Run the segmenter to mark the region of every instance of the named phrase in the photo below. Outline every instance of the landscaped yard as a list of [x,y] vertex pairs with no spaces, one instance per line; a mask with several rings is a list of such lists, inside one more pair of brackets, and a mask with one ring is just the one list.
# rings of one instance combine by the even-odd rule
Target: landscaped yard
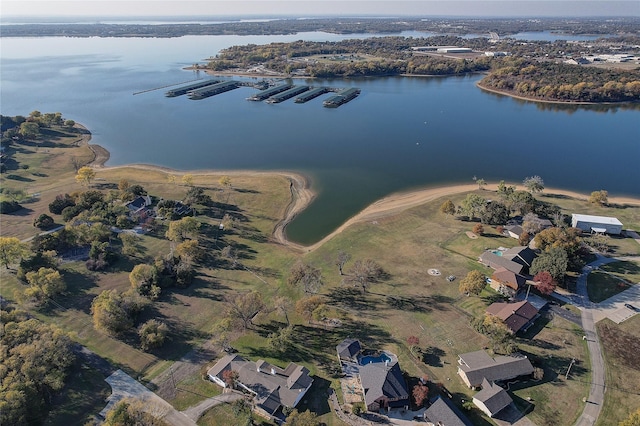
[[[599,269],[614,275],[630,283],[640,283],[640,265],[638,262],[630,261],[620,261],[614,262],[600,266]],[[640,244],[637,245],[640,247]]]

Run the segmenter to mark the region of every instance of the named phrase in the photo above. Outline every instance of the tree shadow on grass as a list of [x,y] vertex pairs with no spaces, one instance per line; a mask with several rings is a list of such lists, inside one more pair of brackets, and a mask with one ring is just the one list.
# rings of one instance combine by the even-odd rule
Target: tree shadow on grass
[[5,177],[8,179],[24,182],[34,182],[35,180],[24,176],[20,176],[15,174],[10,174]]
[[445,356],[446,352],[438,347],[430,346],[422,352],[422,362],[430,366],[437,367],[442,367],[443,365],[441,358]]
[[308,410],[319,416],[329,413],[332,409],[329,405],[328,394],[329,396],[331,382],[314,374],[313,379],[313,384],[298,407],[298,411],[301,412]]
[[363,311],[375,308],[376,303],[372,300],[358,288],[350,287],[338,287],[333,289],[325,295],[329,300],[328,305],[349,310]]
[[64,280],[67,285],[67,289],[65,293],[65,297],[57,297],[56,300],[59,304],[67,308],[71,308],[80,310],[90,315],[92,301],[95,297],[95,294],[90,293],[90,290],[96,287],[97,283],[96,277],[92,274],[85,274],[72,270],[64,269],[63,274]]

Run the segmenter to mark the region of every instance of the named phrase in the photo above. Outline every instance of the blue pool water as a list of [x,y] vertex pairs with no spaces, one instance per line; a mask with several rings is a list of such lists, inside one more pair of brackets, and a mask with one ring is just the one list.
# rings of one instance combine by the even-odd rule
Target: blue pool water
[[361,365],[365,365],[371,363],[377,363],[390,362],[391,358],[387,355],[383,353],[383,354],[376,356],[365,356],[360,359],[360,363]]
[[500,250],[492,250],[492,253],[498,256],[502,256],[503,252]]

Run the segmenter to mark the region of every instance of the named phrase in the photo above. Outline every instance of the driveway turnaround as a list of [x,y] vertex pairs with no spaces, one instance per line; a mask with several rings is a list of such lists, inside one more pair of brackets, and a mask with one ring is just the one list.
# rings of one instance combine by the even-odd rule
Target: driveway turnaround
[[196,423],[184,414],[175,410],[171,405],[124,372],[122,370],[118,370],[106,379],[112,389],[112,395],[107,398],[108,402],[107,406],[100,412],[100,416],[105,417],[107,412],[119,401],[124,398],[131,397],[145,401],[145,409],[156,417],[161,418],[169,424],[173,426],[196,426]]

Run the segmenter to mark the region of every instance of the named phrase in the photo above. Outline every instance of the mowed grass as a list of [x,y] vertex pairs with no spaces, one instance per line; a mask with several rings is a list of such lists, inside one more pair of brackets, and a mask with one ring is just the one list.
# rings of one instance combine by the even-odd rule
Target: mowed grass
[[632,285],[615,275],[613,275],[599,271],[593,271],[587,278],[587,289],[589,298],[592,302],[599,303],[627,289]]
[[598,333],[602,343],[606,366],[606,378],[607,388],[605,394],[605,399],[600,416],[596,425],[601,426],[616,424],[628,417],[630,413],[640,409],[640,364],[637,359],[640,352],[640,316],[636,315],[620,324],[616,324],[608,319],[604,319],[597,324]]
[[[633,283],[640,283],[640,263],[632,261],[624,260],[626,261],[620,261],[614,262],[600,266],[599,269],[614,275],[628,282]],[[638,246],[640,247],[640,243]]]

